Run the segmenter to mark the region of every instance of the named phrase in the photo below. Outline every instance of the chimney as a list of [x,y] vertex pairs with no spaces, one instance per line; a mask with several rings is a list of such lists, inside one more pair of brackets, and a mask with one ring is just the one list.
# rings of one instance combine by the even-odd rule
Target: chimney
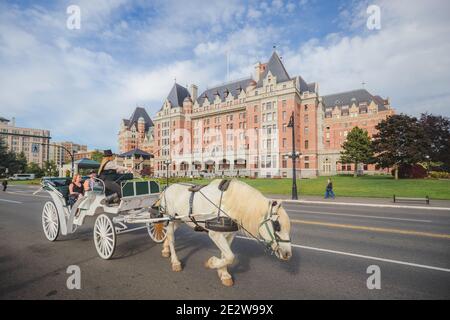
[[198,97],[198,87],[196,85],[192,84],[191,84],[190,88],[190,92],[191,98],[194,104]]
[[267,64],[263,64],[259,62],[255,65],[255,81],[258,82],[261,78],[261,77],[264,72],[266,68]]

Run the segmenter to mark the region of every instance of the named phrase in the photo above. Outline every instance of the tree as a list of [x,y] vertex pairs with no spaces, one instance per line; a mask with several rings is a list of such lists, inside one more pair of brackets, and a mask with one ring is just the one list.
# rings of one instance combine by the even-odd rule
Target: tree
[[20,173],[25,172],[25,170],[27,166],[27,159],[24,153],[22,152],[18,154],[10,153],[9,172],[11,174]]
[[31,173],[36,175],[36,177],[40,177],[44,176],[45,173],[43,169],[37,164],[33,162],[32,162],[30,163],[29,163],[26,169],[26,173]]
[[95,150],[92,154],[91,159],[100,163],[102,162],[103,157],[103,153],[97,150]]
[[45,175],[55,177],[53,176],[58,176],[59,174],[57,167],[54,161],[52,160],[50,161],[46,161],[44,164],[43,170]]
[[395,178],[398,179],[398,170],[401,165],[412,165],[426,160],[426,156],[429,148],[423,127],[418,122],[417,118],[402,114],[391,116],[379,123],[376,127],[378,133],[374,136],[373,145],[376,156],[376,160],[383,168],[393,167],[395,171]]
[[448,171],[450,168],[450,119],[446,117],[441,116],[437,116],[430,114],[425,113],[421,115],[420,122],[424,130],[427,141],[428,149],[428,154],[427,154],[429,162],[440,163],[444,165]]
[[373,154],[372,143],[367,131],[362,129],[358,127],[354,127],[347,136],[346,140],[342,146],[343,150],[341,152],[340,163],[353,163],[355,168],[354,173],[354,177],[358,176],[357,175],[358,164],[367,164],[373,161]]

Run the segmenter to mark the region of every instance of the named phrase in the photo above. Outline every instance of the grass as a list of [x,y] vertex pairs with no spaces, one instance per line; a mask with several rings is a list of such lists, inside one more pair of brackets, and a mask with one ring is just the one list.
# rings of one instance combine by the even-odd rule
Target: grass
[[[432,199],[450,200],[450,180],[424,179],[406,179],[396,180],[390,176],[364,176],[355,178],[351,176],[335,176],[331,178],[336,196],[355,197],[386,198],[390,198],[394,195],[401,197],[424,197],[427,195]],[[240,179],[245,182],[266,194],[272,194],[291,195],[292,179]],[[324,196],[328,177],[319,177],[315,179],[304,179],[296,181],[300,195]],[[181,181],[191,181],[194,183],[207,183],[211,181],[207,179],[181,179]],[[160,183],[165,185],[165,180],[161,179]]]
[[26,180],[9,180],[8,183],[10,185],[40,185],[40,183],[41,179],[39,177],[38,179]]

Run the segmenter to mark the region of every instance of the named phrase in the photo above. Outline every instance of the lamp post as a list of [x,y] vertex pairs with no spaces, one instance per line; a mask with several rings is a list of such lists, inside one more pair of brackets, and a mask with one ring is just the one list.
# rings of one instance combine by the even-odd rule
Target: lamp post
[[169,160],[165,160],[164,163],[166,166],[166,189],[169,185],[169,167],[171,163],[171,161]]
[[288,157],[292,159],[292,167],[293,171],[292,176],[292,200],[297,200],[298,198],[297,186],[296,179],[296,159],[300,157],[300,153],[295,152],[295,127],[294,112],[292,112],[289,122],[287,126],[287,127],[292,128],[292,151],[290,155]]

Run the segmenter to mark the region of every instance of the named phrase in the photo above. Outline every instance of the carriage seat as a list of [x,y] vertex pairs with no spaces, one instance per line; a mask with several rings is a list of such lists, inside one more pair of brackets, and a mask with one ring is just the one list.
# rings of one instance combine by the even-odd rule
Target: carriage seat
[[191,192],[195,192],[194,193],[199,191],[203,188],[207,186],[208,185],[194,185],[188,188],[190,189],[187,189]]

